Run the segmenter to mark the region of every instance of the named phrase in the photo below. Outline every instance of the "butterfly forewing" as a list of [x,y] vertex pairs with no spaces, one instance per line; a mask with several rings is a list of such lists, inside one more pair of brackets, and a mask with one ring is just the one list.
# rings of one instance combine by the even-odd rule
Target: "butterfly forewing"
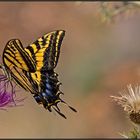
[[65,31],[61,30],[56,30],[58,31],[55,31],[45,35],[37,40],[33,43],[27,47],[26,46],[25,50],[34,60],[36,64],[36,70],[38,71],[42,70],[40,71],[45,71],[54,69],[56,66],[58,61],[60,50],[60,49],[64,35],[65,35]]
[[22,69],[27,71],[34,72],[36,71],[36,67],[34,59],[25,51],[20,41],[21,40],[15,39],[13,39],[11,40],[7,43],[3,53],[3,62],[6,67],[10,69],[12,69],[13,66],[15,66]]
[[[26,75],[25,73],[27,72],[17,67],[13,66],[13,68],[11,70],[7,69],[11,75],[14,81],[23,88],[28,91],[29,91],[34,94],[37,93],[38,93],[38,86],[37,83],[36,85],[34,80],[33,82],[31,78],[30,80]],[[34,84],[32,83],[34,82]]]
[[26,76],[24,71],[28,71],[32,72],[36,71],[36,67],[34,59],[30,56],[29,55],[24,49],[20,41],[21,40],[15,39],[11,39],[13,40],[8,41],[8,43],[7,43],[3,53],[3,63],[7,72],[12,78],[19,85],[26,90],[32,92],[30,93],[34,93],[38,90],[37,87],[35,89],[35,85],[37,84],[31,84],[34,82],[31,82],[29,78]]

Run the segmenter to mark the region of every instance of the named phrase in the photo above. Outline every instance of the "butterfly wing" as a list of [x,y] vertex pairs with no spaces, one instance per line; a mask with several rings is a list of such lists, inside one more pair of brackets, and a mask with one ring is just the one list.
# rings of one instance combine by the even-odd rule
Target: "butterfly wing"
[[15,39],[11,39],[13,40],[8,41],[8,43],[7,43],[3,53],[3,61],[4,65],[10,69],[11,67],[15,66],[22,69],[27,71],[34,72],[36,71],[36,67],[34,59],[25,51],[20,41],[21,40]]
[[12,69],[10,69],[6,67],[2,70],[6,71],[6,73],[8,73],[9,80],[12,80],[16,82],[18,86],[19,85],[20,86],[27,91],[32,92],[30,93],[34,94],[38,93],[38,84],[34,83],[33,85],[34,80],[33,82],[31,78],[30,80],[25,74],[27,71],[21,69],[13,65],[11,68]]
[[51,32],[43,36],[34,42],[30,45],[25,48],[25,50],[34,60],[36,64],[36,70],[39,71],[43,71],[52,70],[56,67],[58,60],[60,52],[60,49],[64,35],[65,35],[65,31],[63,30],[57,30],[52,32]]
[[3,55],[3,61],[5,68],[6,69],[8,73],[10,73],[14,80],[21,86],[25,89],[31,92],[31,93],[35,91],[40,91],[40,87],[39,87],[41,79],[41,75],[42,75],[41,71],[45,71],[54,69],[56,66],[58,61],[60,50],[60,49],[64,35],[65,35],[65,31],[61,30],[57,30],[44,35],[33,43],[25,48],[24,49],[19,39],[13,39],[8,42],[4,50]]
[[[3,55],[3,61],[4,67],[7,73],[22,87],[26,90],[32,92],[30,93],[37,94],[34,97],[38,103],[42,103],[44,107],[50,111],[51,111],[51,106],[57,107],[53,109],[58,113],[65,118],[66,118],[60,111],[60,110],[57,105],[58,102],[62,102],[66,104],[59,96],[62,92],[60,92],[59,87],[60,83],[59,82],[56,74],[53,70],[56,66],[59,58],[60,50],[60,49],[64,35],[65,35],[65,31],[61,30],[56,30],[58,31],[55,31],[45,35],[37,40],[33,43],[24,49],[20,41],[16,39],[14,40],[10,40],[7,44],[4,50]],[[74,109],[68,105],[74,112],[76,110]]]
[[7,43],[3,53],[3,61],[4,69],[2,70],[6,71],[6,74],[10,75],[10,76],[17,83],[26,90],[30,91],[32,93],[36,93],[34,92],[38,91],[38,85],[35,83],[31,82],[29,78],[26,77],[25,72],[26,71],[34,72],[36,71],[36,67],[34,59],[30,56],[29,55],[24,49],[20,41],[21,40],[15,39],[11,39],[13,40],[8,41],[8,43]]

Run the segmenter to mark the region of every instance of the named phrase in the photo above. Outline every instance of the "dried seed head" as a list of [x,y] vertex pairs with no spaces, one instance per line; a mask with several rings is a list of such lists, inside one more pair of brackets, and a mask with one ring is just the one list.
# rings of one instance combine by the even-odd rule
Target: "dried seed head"
[[111,96],[116,102],[124,108],[124,112],[125,110],[129,116],[130,120],[136,124],[140,124],[140,86],[136,85],[133,89],[131,85],[128,85],[127,88],[128,91],[126,91],[120,92],[120,96],[119,97],[113,96]]
[[138,124],[140,124],[140,113],[138,112],[131,112],[129,115],[130,120],[135,123]]

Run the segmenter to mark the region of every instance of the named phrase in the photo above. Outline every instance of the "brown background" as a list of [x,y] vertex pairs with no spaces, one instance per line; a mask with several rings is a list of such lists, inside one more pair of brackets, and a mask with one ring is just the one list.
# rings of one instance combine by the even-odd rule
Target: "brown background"
[[22,97],[28,97],[24,102],[24,106],[21,107],[9,108],[7,112],[0,110],[0,138],[89,138],[94,137],[98,138],[103,137],[109,138],[114,137],[122,137],[117,133],[131,130],[131,124],[121,107],[117,105],[110,99],[109,95],[117,95],[119,91],[123,90],[127,84],[131,83],[134,85],[140,82],[140,16],[139,12],[130,15],[120,16],[116,22],[107,24],[101,21],[101,16],[99,2],[84,2],[80,3],[76,2],[0,2],[0,48],[1,54],[8,40],[14,38],[19,38],[22,42],[24,46],[26,46],[36,40],[37,38],[50,31],[58,29],[62,29],[66,30],[66,35],[64,39],[59,61],[56,70],[59,74],[59,78],[62,83],[61,90],[65,93],[63,99],[78,110],[78,113],[74,113],[65,106],[64,105],[60,105],[63,112],[64,112],[68,119],[66,120],[54,113],[50,113],[36,103],[30,94],[21,89],[18,95]]

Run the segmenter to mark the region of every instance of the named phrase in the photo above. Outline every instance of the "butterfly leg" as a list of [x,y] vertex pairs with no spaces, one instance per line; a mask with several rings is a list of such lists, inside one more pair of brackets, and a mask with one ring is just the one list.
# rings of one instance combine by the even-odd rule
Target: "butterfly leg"
[[12,93],[12,100],[15,106],[16,106],[15,99],[14,101],[14,96],[16,96],[15,91],[16,84],[14,88],[13,84],[11,80],[10,82]]

